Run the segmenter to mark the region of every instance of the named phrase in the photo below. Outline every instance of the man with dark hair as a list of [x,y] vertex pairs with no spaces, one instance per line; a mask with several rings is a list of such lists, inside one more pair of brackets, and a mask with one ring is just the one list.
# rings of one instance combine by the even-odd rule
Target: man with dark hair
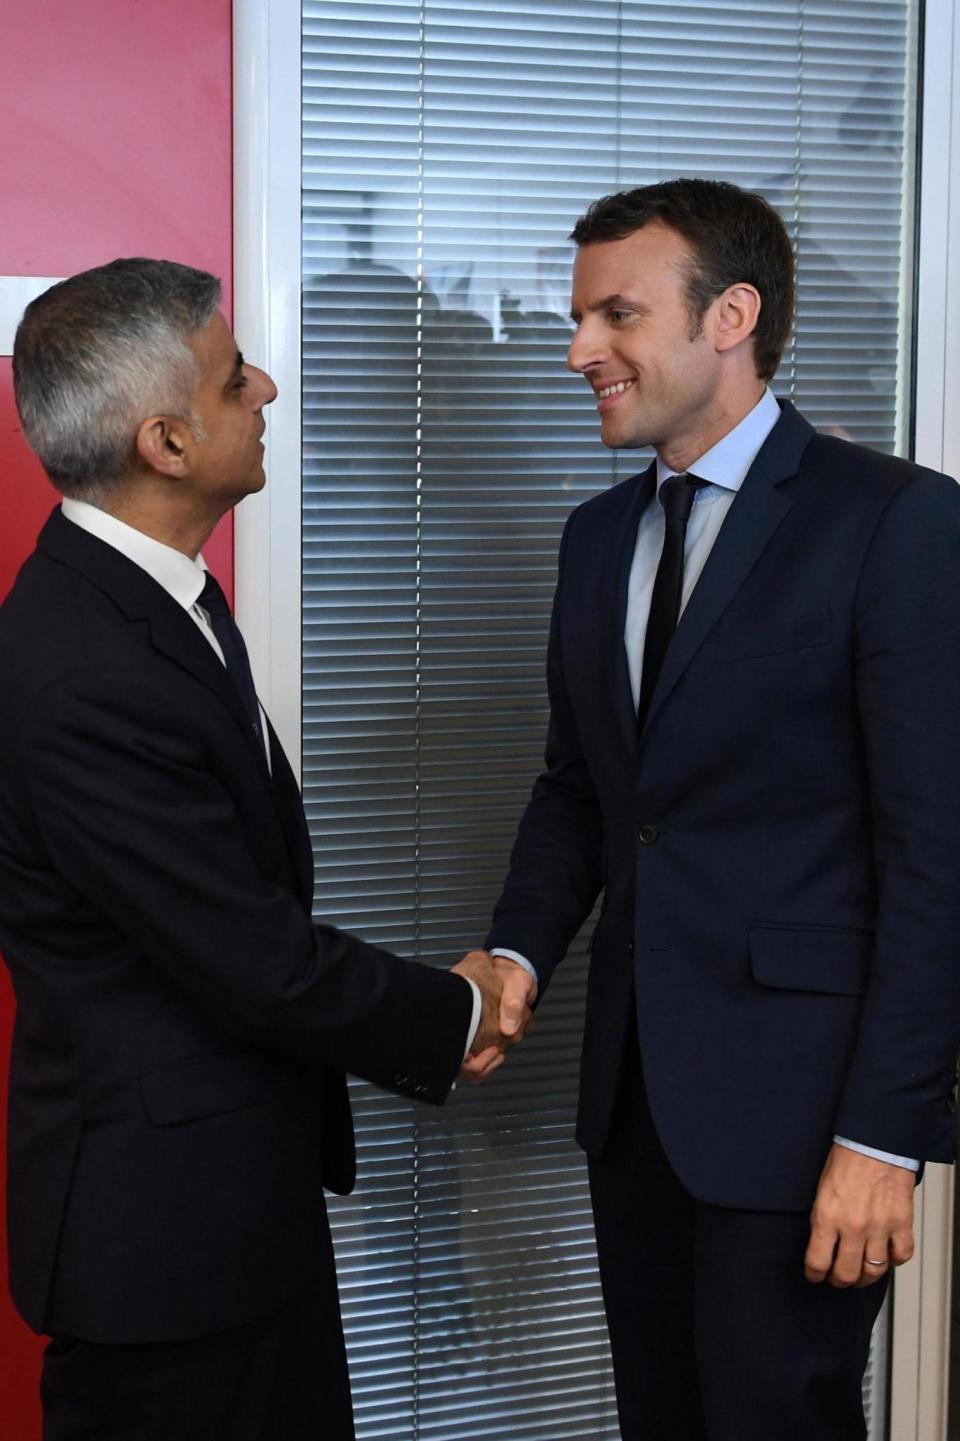
[[[569,365],[593,387],[605,445],[656,449],[651,467],[574,510],[564,530],[547,665],[551,710],[545,766],[523,817],[487,944],[506,974],[501,1025],[541,992],[602,890],[588,985],[578,1137],[587,1154],[623,1441],[853,1441],[866,1435],[860,1390],[871,1332],[892,1268],[911,1256],[913,1191],[920,1162],[954,1157],[955,1058],[960,1037],[960,750],[960,494],[952,479],[817,433],[767,388],[792,323],[792,249],[781,221],[764,201],[725,183],[680,179],[600,200],[577,225]],[[475,1079],[495,1060],[492,1050],[470,1062]]]
[[9,1107],[9,1232],[11,1293],[27,1323],[52,1337],[43,1362],[44,1441],[291,1441],[354,1436],[323,1186],[346,1193],[354,1182],[354,1148],[344,1075],[349,1070],[413,1099],[442,1102],[470,1046],[498,1042],[499,979],[488,956],[473,952],[451,974],[408,963],[311,918],[313,856],[296,781],[258,700],[242,638],[199,552],[222,514],[264,485],[264,409],[277,395],[270,377],[242,358],[219,308],[215,277],[168,261],[121,260],[57,284],[29,306],[15,338],[14,381],[24,432],[64,497],[0,612],[0,941],[18,996]]

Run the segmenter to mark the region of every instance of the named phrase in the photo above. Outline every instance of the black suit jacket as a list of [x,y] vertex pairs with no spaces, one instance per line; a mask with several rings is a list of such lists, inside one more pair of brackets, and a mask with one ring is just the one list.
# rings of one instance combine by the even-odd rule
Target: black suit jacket
[[442,1101],[461,1061],[473,1000],[462,978],[415,966],[311,919],[312,857],[299,792],[274,734],[271,777],[229,676],[191,618],[142,570],[56,510],[0,613],[0,945],[13,977],[17,1000],[9,1110],[9,1246],[12,1296],[30,1326],[110,1342],[154,1341],[188,1336],[243,1322],[301,1290],[324,1237],[323,1184],[348,1191],[355,1173],[344,1073],[347,1069],[409,1096]]
[[606,1140],[626,1027],[634,1008],[650,1104],[665,1150],[689,1191],[708,1202],[751,1209],[799,1209],[809,1205],[834,1132],[894,1154],[947,1161],[954,1155],[953,1085],[960,1015],[960,492],[952,479],[814,432],[787,404],[733,503],[673,639],[638,745],[623,642],[629,572],[640,513],[655,493],[654,467],[576,509],[564,532],[548,659],[551,714],[546,763],[523,820],[488,942],[527,954],[545,985],[602,888],[604,904],[592,942],[577,1136],[588,1151],[599,1154]]

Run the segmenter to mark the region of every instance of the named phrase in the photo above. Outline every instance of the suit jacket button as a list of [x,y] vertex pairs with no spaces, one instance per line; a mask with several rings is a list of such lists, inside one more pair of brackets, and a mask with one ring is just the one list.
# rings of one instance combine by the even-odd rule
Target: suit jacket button
[[643,845],[652,845],[656,843],[659,837],[659,830],[657,825],[651,821],[640,825],[637,832],[638,838]]

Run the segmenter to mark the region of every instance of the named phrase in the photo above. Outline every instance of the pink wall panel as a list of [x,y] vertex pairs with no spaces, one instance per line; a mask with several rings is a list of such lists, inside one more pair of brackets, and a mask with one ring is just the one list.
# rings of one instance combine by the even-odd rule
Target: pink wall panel
[[[123,255],[145,254],[177,260],[211,270],[223,278],[228,314],[231,291],[231,0],[32,0],[4,6],[0,67],[0,204],[0,275],[65,275]],[[9,360],[0,358],[0,597],[5,594],[55,497],[20,435],[12,395]],[[5,1262],[0,1264],[0,1434],[12,1441],[37,1441],[40,1429],[36,1389],[41,1346],[16,1317],[6,1297]],[[224,524],[204,553],[227,587],[232,585],[232,531]],[[12,999],[5,971],[0,974],[0,1076],[5,1084]]]
[[88,267],[125,253],[160,255],[224,273],[230,257],[230,0],[111,0],[34,0],[28,4],[5,6],[0,63],[0,94],[5,111],[3,159],[4,224],[0,229],[0,273],[59,274]]

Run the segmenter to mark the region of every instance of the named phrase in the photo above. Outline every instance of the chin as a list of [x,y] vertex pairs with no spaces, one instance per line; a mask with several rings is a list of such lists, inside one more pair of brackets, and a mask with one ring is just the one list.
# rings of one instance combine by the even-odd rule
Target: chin
[[604,445],[611,450],[628,449],[640,449],[652,443],[644,436],[638,436],[634,434],[618,434],[606,435],[601,430],[601,440]]
[[248,479],[248,481],[242,493],[244,496],[257,493],[265,487],[266,483],[266,476],[262,465]]

